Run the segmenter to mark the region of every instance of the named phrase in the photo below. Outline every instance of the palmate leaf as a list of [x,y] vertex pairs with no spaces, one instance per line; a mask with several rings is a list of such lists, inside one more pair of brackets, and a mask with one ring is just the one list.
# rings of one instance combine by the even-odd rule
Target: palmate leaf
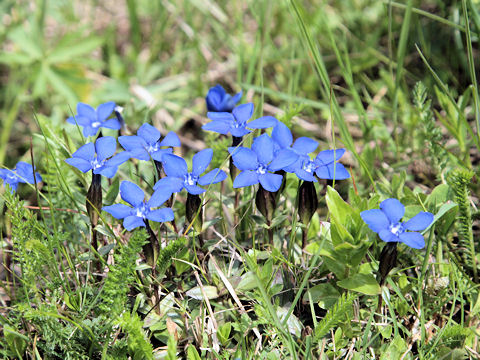
[[61,40],[50,53],[46,61],[51,64],[55,64],[69,62],[84,62],[82,56],[90,53],[101,46],[104,39],[96,36],[90,36],[86,38],[82,38],[82,35],[78,33],[73,33],[62,38]]

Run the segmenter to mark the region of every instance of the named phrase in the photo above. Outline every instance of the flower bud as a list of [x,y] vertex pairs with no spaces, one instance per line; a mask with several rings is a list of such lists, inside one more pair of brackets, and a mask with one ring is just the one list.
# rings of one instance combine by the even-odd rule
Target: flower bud
[[266,190],[260,185],[258,190],[256,194],[256,198],[255,200],[257,209],[260,211],[267,221],[267,223],[269,226],[272,220],[276,205],[275,193],[270,192]]
[[193,222],[193,227],[199,235],[202,231],[203,221],[203,216],[202,201],[199,195],[193,195],[188,192],[186,203],[186,216],[187,220],[191,225]]
[[298,212],[300,217],[300,221],[305,225],[308,225],[311,219],[316,211],[318,207],[318,200],[316,192],[314,183],[309,181],[303,181],[299,188],[298,197]]
[[390,271],[396,266],[397,258],[397,242],[387,242],[383,248],[380,255],[379,266],[379,284],[382,285]]

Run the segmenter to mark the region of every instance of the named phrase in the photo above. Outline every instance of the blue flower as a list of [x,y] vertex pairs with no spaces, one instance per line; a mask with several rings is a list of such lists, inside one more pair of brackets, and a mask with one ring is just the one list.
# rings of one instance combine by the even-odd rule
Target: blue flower
[[345,149],[335,149],[333,150],[326,150],[322,151],[312,160],[308,155],[304,154],[300,155],[299,159],[292,169],[287,170],[292,170],[301,180],[317,182],[314,176],[315,173],[320,179],[339,180],[350,178],[350,174],[342,164],[338,163],[338,160],[342,157],[345,152]]
[[278,121],[273,116],[265,116],[247,123],[248,120],[252,117],[254,108],[253,102],[237,106],[230,112],[208,112],[206,116],[213,121],[202,126],[203,130],[213,131],[225,135],[229,133],[235,137],[241,137],[251,132],[247,127],[253,129],[262,129],[275,126]]
[[242,96],[242,92],[238,93],[232,97],[229,93],[228,95],[221,85],[217,85],[214,87],[210,88],[207,94],[206,99],[207,111],[212,112],[231,112],[235,106]]
[[34,170],[31,164],[25,162],[19,161],[16,165],[15,169],[11,170],[7,169],[0,169],[0,179],[2,179],[4,183],[9,185],[11,193],[16,191],[19,183],[27,183],[34,184],[36,179],[37,183],[43,181],[39,173],[35,173],[35,179],[33,174]]
[[188,173],[188,168],[184,159],[172,154],[166,154],[163,158],[163,168],[167,177],[161,179],[154,185],[154,191],[164,187],[172,189],[173,192],[180,192],[184,187],[191,195],[198,195],[206,191],[196,184],[204,186],[223,181],[226,177],[226,172],[217,168],[212,170],[203,176],[200,175],[204,173],[211,161],[213,156],[213,149],[204,149],[193,156],[192,163],[192,171]]
[[275,154],[274,149],[274,142],[266,133],[254,139],[251,149],[243,147],[230,147],[229,151],[232,156],[234,165],[242,172],[235,178],[233,185],[234,188],[244,187],[260,183],[265,190],[272,192],[278,191],[282,182],[282,175],[270,173],[283,169],[297,160],[298,156],[293,152],[287,149],[282,149]]
[[137,227],[146,227],[145,221],[150,220],[156,222],[165,222],[174,220],[174,214],[171,208],[153,209],[159,207],[168,200],[172,193],[168,188],[163,187],[154,192],[149,200],[145,202],[145,195],[142,189],[132,182],[126,181],[122,181],[120,188],[121,199],[130,204],[132,207],[119,203],[101,208],[117,219],[124,219],[123,224],[124,228],[129,231]]
[[172,148],[161,148],[166,147],[180,146],[181,144],[179,138],[174,132],[169,132],[160,142],[161,132],[151,125],[146,123],[139,128],[136,136],[121,136],[117,139],[124,149],[130,152],[131,157],[141,160],[147,161],[151,158],[157,161],[162,161],[163,154],[172,153]]
[[108,102],[98,106],[96,110],[87,104],[81,103],[77,103],[77,115],[73,117],[69,117],[66,121],[72,124],[77,124],[83,127],[83,135],[86,137],[91,136],[95,136],[100,127],[117,130],[121,128],[121,124],[117,118],[114,118],[107,120],[114,110],[115,106],[116,106],[114,102]]
[[84,173],[92,169],[94,174],[100,174],[108,178],[110,178],[114,176],[119,166],[130,158],[130,154],[125,151],[113,156],[116,150],[116,139],[110,136],[106,136],[97,139],[95,143],[88,143],[79,148],[72,156],[64,161],[77,168]]
[[434,218],[433,214],[426,212],[421,212],[406,222],[399,222],[404,215],[405,209],[402,203],[398,199],[391,198],[383,201],[380,205],[380,209],[374,209],[361,212],[361,217],[371,230],[379,234],[380,238],[386,242],[401,242],[415,249],[422,249],[425,245],[424,239],[423,235],[418,232],[427,228],[432,222]]

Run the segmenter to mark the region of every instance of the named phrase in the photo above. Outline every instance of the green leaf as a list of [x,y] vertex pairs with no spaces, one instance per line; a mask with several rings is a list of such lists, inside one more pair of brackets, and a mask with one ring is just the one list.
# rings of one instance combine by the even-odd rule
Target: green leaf
[[238,291],[246,291],[251,290],[257,287],[256,279],[254,273],[251,271],[247,272],[241,276],[241,279],[236,289]]
[[116,177],[110,186],[106,195],[105,196],[104,201],[104,205],[107,206],[113,204],[119,192],[119,179],[120,178]]
[[381,360],[400,359],[407,349],[407,346],[404,340],[398,335],[390,342],[390,343],[388,347],[384,353],[382,354],[380,358]]
[[332,307],[337,301],[340,296],[339,292],[334,286],[329,283],[322,283],[324,284],[319,284],[307,290],[303,297],[303,303],[305,304],[309,303],[310,299],[313,303],[318,303],[319,306],[324,309],[328,309]]
[[90,53],[101,46],[103,42],[103,39],[95,36],[93,36],[82,39],[80,34],[71,34],[62,38],[62,39],[48,56],[47,61],[51,64],[66,62],[76,60],[76,58]]
[[190,360],[201,360],[201,358],[196,349],[193,345],[190,344],[187,349],[187,359]]
[[[205,293],[205,295],[209,300],[217,298],[219,296],[217,288],[214,286],[203,286],[203,290]],[[203,300],[203,294],[201,288],[198,286],[191,289],[186,292],[186,295],[197,300]]]
[[217,334],[218,338],[224,347],[227,343],[228,342],[231,330],[232,327],[230,322],[228,322],[218,327]]
[[337,282],[337,285],[343,288],[354,291],[359,292],[363,294],[370,295],[375,295],[379,294],[381,290],[379,285],[373,275],[369,274],[356,274],[348,278]]

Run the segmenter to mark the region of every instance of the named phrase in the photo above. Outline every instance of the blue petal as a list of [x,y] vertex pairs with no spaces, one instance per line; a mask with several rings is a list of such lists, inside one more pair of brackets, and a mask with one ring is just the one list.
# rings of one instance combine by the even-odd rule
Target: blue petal
[[207,117],[213,121],[219,121],[224,122],[229,124],[234,122],[235,120],[234,116],[231,113],[227,112],[208,112],[207,115]]
[[130,207],[126,205],[122,204],[113,204],[115,205],[107,206],[103,207],[102,210],[105,211],[110,214],[115,218],[118,219],[122,219],[126,217],[131,215],[134,210]]
[[[168,148],[166,149],[160,149],[156,151],[151,153],[150,155],[154,160],[162,162],[164,161],[164,158],[163,158],[165,154],[171,154],[173,153],[173,149],[172,148]],[[147,154],[148,156],[148,153]]]
[[331,163],[327,165],[322,165],[317,168],[315,172],[319,178],[323,179],[338,180],[342,180],[350,178],[350,174],[345,168],[342,164],[338,163]]
[[77,158],[68,158],[64,161],[70,165],[75,167],[84,173],[92,169],[92,166],[90,162],[83,159]]
[[280,187],[282,183],[283,177],[278,174],[266,173],[264,174],[258,175],[259,180],[263,188],[268,191],[273,192],[277,192]]
[[143,218],[132,215],[134,216],[129,216],[124,219],[123,224],[124,228],[129,231],[133,230],[134,228],[141,227],[145,227],[145,222],[144,224]]
[[278,120],[271,116],[264,116],[259,118],[252,121],[248,122],[246,126],[249,128],[256,129],[263,129],[273,127],[278,123]]
[[247,104],[242,104],[236,107],[232,110],[232,113],[237,121],[241,123],[245,123],[246,121],[252,117],[253,113],[254,107],[253,103],[245,103]]
[[237,127],[233,126],[230,128],[230,132],[232,136],[241,138],[242,137],[250,133],[251,131],[246,129],[244,126],[241,126]]
[[241,90],[239,93],[235,94],[232,98],[232,103],[235,104],[240,101],[241,98],[243,93],[242,92]]
[[178,136],[175,132],[171,131],[166,135],[160,143],[160,146],[164,146],[175,147],[181,146],[181,144],[180,140]]
[[237,188],[249,186],[256,184],[259,182],[257,173],[254,171],[248,170],[246,170],[239,173],[236,177],[233,183],[233,188]]
[[184,184],[184,180],[180,178],[167,176],[161,179],[154,185],[153,189],[156,190],[162,188],[167,190],[164,191],[170,191],[171,193],[175,193],[180,192],[183,188]]
[[102,122],[108,118],[112,113],[116,105],[114,102],[107,102],[98,106],[96,112],[98,121]]
[[198,179],[198,184],[203,186],[218,183],[222,181],[227,177],[226,173],[222,170],[221,170],[217,168],[212,170],[203,176]]
[[384,229],[389,230],[390,222],[381,209],[373,209],[371,210],[361,211],[360,215],[363,220],[368,226],[371,230],[377,233]]
[[278,152],[276,157],[273,160],[268,167],[269,170],[273,171],[277,171],[282,169],[292,164],[298,159],[298,155],[293,152],[292,150],[288,149],[283,149]]
[[[34,182],[34,178],[33,174],[34,170],[32,165],[28,163],[21,161],[16,164],[16,173],[23,181],[21,182],[27,182],[31,184],[35,183]],[[38,180],[36,181],[42,181],[40,180],[36,179]]]
[[88,118],[92,122],[97,120],[97,115],[95,109],[92,107],[90,105],[79,102],[77,105],[77,111],[78,115]]
[[397,242],[399,241],[399,237],[395,235],[388,229],[387,229],[380,230],[379,235],[379,236],[383,241],[388,242]]
[[141,138],[138,136],[120,136],[118,139],[119,142],[124,149],[128,151],[131,151],[138,148],[145,149],[147,146],[146,141]]
[[146,150],[139,148],[137,148],[128,152],[131,154],[131,158],[133,158],[144,161],[150,161],[151,157],[151,156]]
[[417,232],[405,232],[401,234],[400,234],[399,238],[401,242],[415,249],[420,249],[424,248],[425,245],[424,236]]
[[169,199],[173,192],[171,188],[162,186],[156,189],[147,203],[147,208],[152,208],[159,207]]
[[143,190],[135,184],[129,181],[122,181],[120,188],[120,194],[122,199],[134,207],[138,207],[143,201],[145,196]]
[[257,168],[258,162],[256,153],[250,149],[243,147],[239,147],[237,148],[233,147],[228,149],[232,156],[234,164],[239,170],[254,170]]
[[307,137],[299,137],[295,142],[292,147],[297,153],[304,155],[306,155],[312,152],[317,148],[318,144],[318,142],[314,140]]
[[83,131],[83,135],[86,137],[95,136],[97,134],[99,127],[95,128],[89,125],[85,127],[84,127]]
[[312,173],[306,171],[301,168],[297,168],[295,171],[295,173],[299,179],[306,181],[313,182],[317,182],[317,181],[313,175]]
[[198,195],[206,191],[200,187],[195,185],[190,185],[186,184],[184,185],[187,192],[188,192],[193,195]]
[[6,179],[8,175],[15,175],[14,172],[8,169],[0,169],[0,178],[4,180]]
[[114,156],[105,163],[106,166],[118,166],[129,160],[131,157],[131,156],[130,152],[124,151],[123,151]]
[[107,120],[101,124],[101,127],[111,129],[117,130],[121,128],[121,124],[116,117],[111,119]]
[[160,131],[151,125],[147,123],[144,123],[137,131],[137,135],[143,139],[149,144],[155,144],[160,139],[161,135]]
[[75,152],[73,153],[72,157],[78,158],[89,161],[89,162],[93,160],[95,156],[95,147],[93,143],[87,143],[81,147]]
[[252,150],[256,153],[257,157],[259,163],[265,165],[269,164],[274,158],[274,141],[266,134],[264,134],[256,138],[255,138],[252,144]]
[[223,121],[219,121],[217,120],[206,124],[202,126],[202,129],[206,131],[211,131],[216,132],[220,134],[226,135],[230,132],[231,126],[231,124]]
[[98,139],[97,140],[95,144],[96,151],[97,155],[97,160],[102,161],[110,157],[115,153],[116,149],[116,139],[110,136],[106,136]]
[[224,96],[225,98],[226,92],[221,85],[217,85],[214,87],[210,88],[208,92],[206,97],[207,111],[224,111],[221,107]]
[[425,229],[433,222],[434,218],[433,214],[432,214],[428,212],[421,212],[403,224],[404,229],[414,231],[421,231]]
[[67,120],[68,123],[75,125],[77,124],[82,127],[87,126],[91,124],[91,122],[89,118],[82,116],[78,115],[74,117],[69,117]]
[[114,177],[118,169],[118,167],[116,166],[107,166],[105,165],[100,168],[94,170],[93,173],[96,174],[100,174],[105,177],[110,178]]
[[200,176],[206,169],[210,163],[212,159],[213,155],[213,150],[211,149],[204,149],[193,156],[192,163],[192,174],[196,176]]
[[380,208],[385,214],[390,221],[390,222],[395,224],[398,223],[403,216],[405,211],[405,209],[403,205],[399,200],[392,198],[384,200],[380,205]]
[[161,208],[163,209],[158,209],[150,212],[146,214],[147,219],[156,222],[165,222],[172,221],[174,218],[174,214],[171,208]]
[[186,175],[188,171],[186,162],[182,158],[172,154],[165,154],[163,157],[164,161],[163,162],[164,170],[167,176],[170,176],[182,178]]
[[10,193],[12,194],[17,191],[18,186],[18,182],[11,182],[8,181],[4,182],[4,184],[5,188],[9,188],[6,186],[7,184],[10,188]]
[[342,157],[345,152],[345,149],[336,149],[334,150],[326,150],[322,151],[317,155],[316,160],[319,164],[323,165],[327,165],[328,164],[333,163],[333,161],[337,161]]
[[280,122],[278,122],[276,126],[273,128],[272,133],[272,137],[275,142],[282,148],[286,148],[290,146],[292,144],[293,138],[292,134],[290,130],[284,123]]

